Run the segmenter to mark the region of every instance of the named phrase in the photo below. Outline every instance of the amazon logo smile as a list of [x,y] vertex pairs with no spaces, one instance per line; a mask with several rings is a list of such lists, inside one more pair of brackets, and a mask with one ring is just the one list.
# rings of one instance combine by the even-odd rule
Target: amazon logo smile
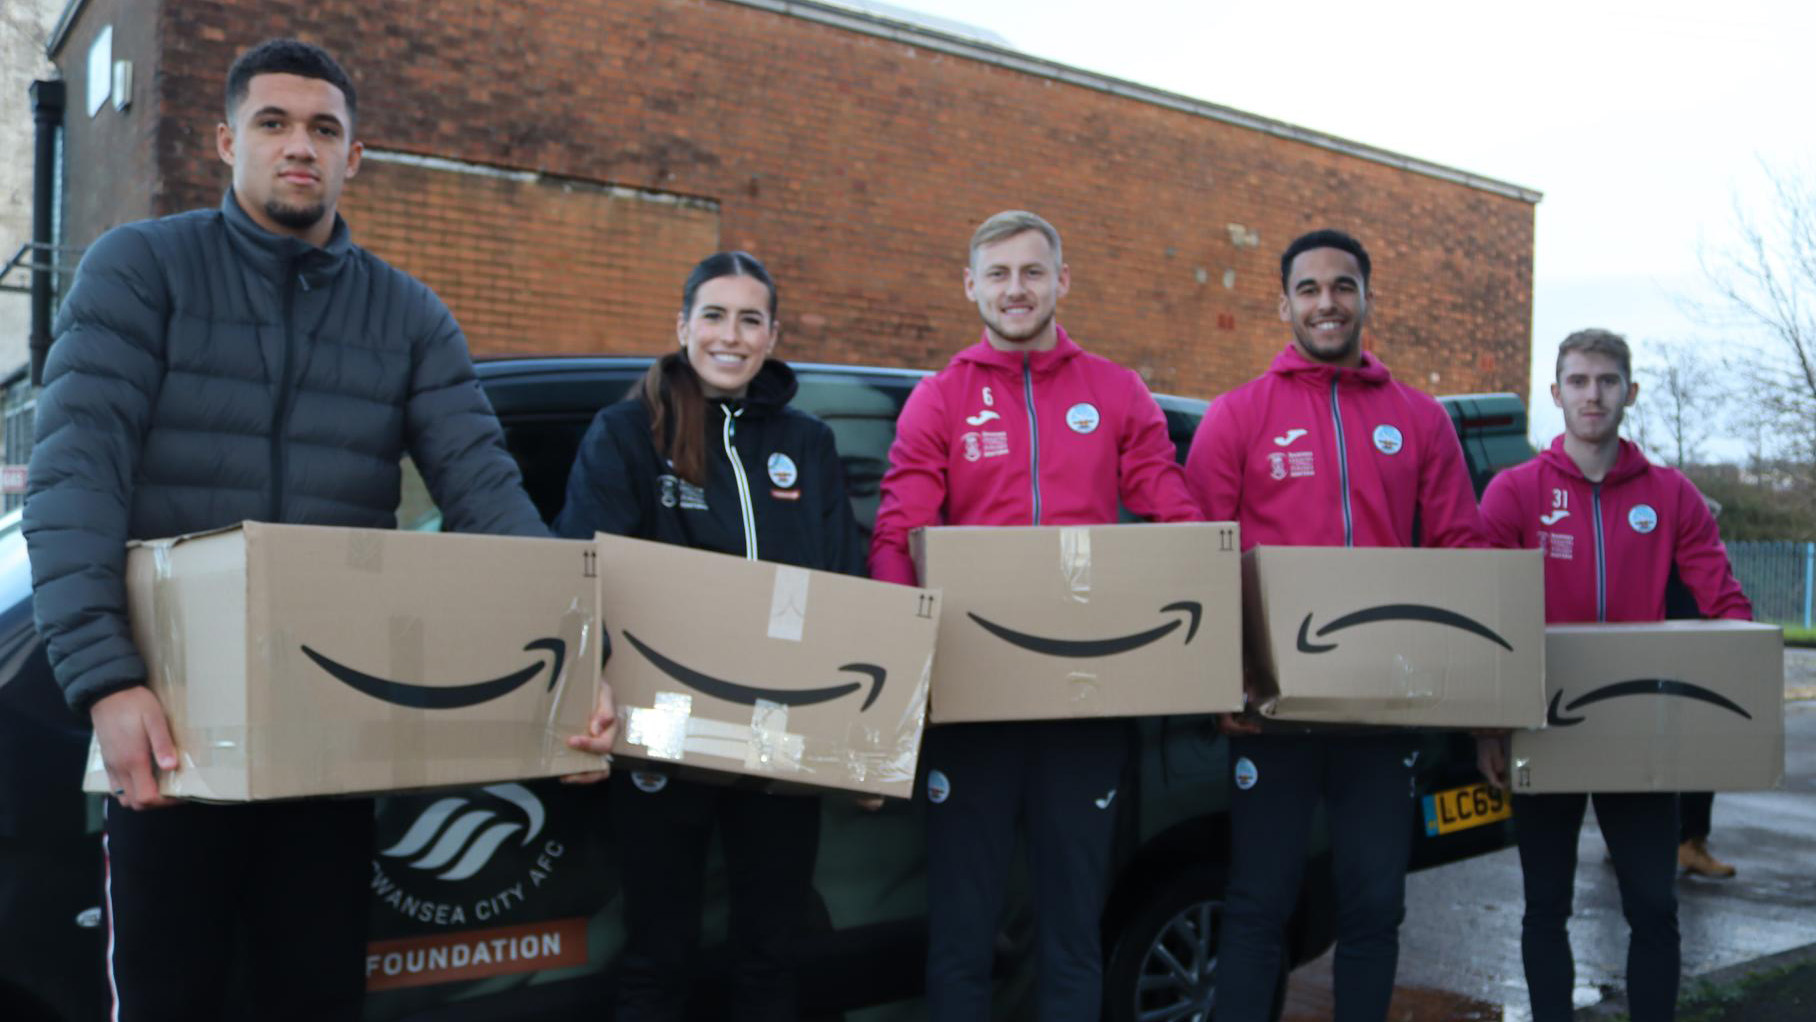
[[[1316,633],[1318,639],[1347,628],[1386,621],[1403,620],[1445,625],[1475,634],[1495,643],[1511,652],[1513,647],[1495,631],[1469,617],[1442,608],[1412,604],[1391,604],[1364,609],[1342,616],[1318,629]],[[1309,637],[1313,614],[1308,613],[1298,629],[1297,648],[1301,653],[1320,654],[1337,648],[1337,643],[1313,644]]]
[[[1692,683],[1667,679],[1633,679],[1609,684],[1590,691],[1574,700],[1562,709],[1567,712],[1610,699],[1639,695],[1673,696],[1704,702],[1736,714],[1748,720],[1753,719],[1746,710],[1720,693]],[[1547,727],[1565,727],[1582,723],[1585,717],[1564,717],[1558,708],[1563,692],[1557,692],[1552,695],[1547,714]]]
[[[403,683],[374,676],[339,663],[305,645],[300,650],[331,676],[361,693],[391,704],[421,709],[454,709],[472,706],[502,697],[517,689],[534,677],[546,665],[541,660],[515,672],[495,679],[467,684],[447,686]],[[548,652],[551,658],[548,687],[551,691],[560,677],[565,658],[565,643],[556,637],[534,640],[524,646],[524,652]]]
[[982,628],[1012,645],[1046,655],[1073,658],[1103,657],[1130,651],[1160,640],[1185,625],[1187,629],[1183,644],[1189,644],[1194,638],[1202,616],[1202,605],[1194,601],[1180,601],[1161,607],[1161,613],[1179,612],[1184,616],[1140,633],[1112,638],[1081,640],[1057,639],[1020,632],[991,621],[973,612],[967,615]]
[[[807,706],[834,700],[861,689],[865,684],[857,681],[814,689],[792,690],[761,688],[713,677],[685,666],[665,656],[627,631],[623,637],[642,655],[666,675],[699,692],[727,702],[750,705],[761,699],[788,706]],[[867,710],[875,702],[886,679],[886,668],[865,663],[848,663],[838,669],[861,674],[869,680],[870,690],[860,709]]]

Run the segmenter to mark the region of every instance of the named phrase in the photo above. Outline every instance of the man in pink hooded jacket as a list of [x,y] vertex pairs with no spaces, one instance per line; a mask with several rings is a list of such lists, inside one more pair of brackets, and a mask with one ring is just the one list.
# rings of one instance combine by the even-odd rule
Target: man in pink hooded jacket
[[[1345,233],[1324,229],[1293,240],[1281,257],[1280,318],[1291,326],[1292,340],[1264,375],[1218,398],[1206,412],[1186,462],[1187,477],[1208,520],[1238,520],[1243,546],[1469,547],[1482,545],[1474,496],[1454,426],[1435,399],[1397,381],[1360,343],[1371,300],[1369,255],[1360,243]],[[1298,897],[1316,803],[1323,798],[1329,817],[1338,918],[1334,980],[1338,1021],[1384,1019],[1393,987],[1411,832],[1412,732],[1384,729],[1260,734],[1254,723],[1232,718],[1231,862],[1219,962],[1217,1016],[1221,1022],[1271,1019],[1276,988],[1285,967],[1282,936]]]
[[[1481,511],[1487,535],[1495,546],[1544,551],[1547,622],[1637,622],[1665,620],[1668,584],[1674,569],[1705,617],[1751,619],[1751,606],[1734,577],[1714,519],[1702,496],[1681,472],[1650,464],[1640,449],[1618,436],[1624,413],[1637,396],[1627,343],[1617,334],[1593,328],[1573,333],[1560,344],[1552,397],[1564,413],[1565,432],[1535,459],[1496,475],[1483,496]],[[1674,886],[1679,835],[1677,796],[1672,793],[1596,793],[1595,813],[1615,868],[1630,935],[1626,977],[1630,1012],[1635,1022],[1659,1022],[1673,1018],[1681,966]],[[1524,879],[1523,956],[1534,1022],[1569,1020],[1573,1012],[1574,967],[1566,926],[1571,913],[1578,838],[1589,795],[1514,795],[1514,817]],[[1506,788],[1506,739],[1479,737],[1477,754],[1485,777]]]
[[[973,235],[964,287],[984,321],[983,338],[915,388],[899,418],[873,535],[870,572],[878,580],[916,582],[907,539],[912,528],[937,525],[1097,525],[1118,521],[1118,499],[1137,515],[1160,521],[1192,521],[1201,517],[1179,470],[1163,414],[1136,373],[1080,349],[1055,322],[1056,304],[1070,286],[1059,235],[1049,222],[1031,213],[1010,210],[986,220]],[[1100,915],[1106,894],[1117,788],[1129,750],[1127,723],[1104,719],[944,725],[928,730],[922,757],[926,770],[930,948],[927,975],[929,1013],[934,1022],[989,1019],[995,941],[1018,820],[1025,832],[1035,890],[1039,1017],[1045,1022],[1097,1020],[1101,1001]]]

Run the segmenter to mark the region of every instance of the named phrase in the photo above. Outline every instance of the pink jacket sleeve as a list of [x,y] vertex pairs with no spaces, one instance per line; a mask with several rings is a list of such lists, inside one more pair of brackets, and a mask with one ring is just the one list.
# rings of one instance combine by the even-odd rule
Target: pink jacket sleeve
[[1701,494],[1687,478],[1674,473],[1677,492],[1677,532],[1674,557],[1679,576],[1696,598],[1700,610],[1706,617],[1751,620],[1753,616],[1751,604],[1734,575],[1714,518]]
[[1427,444],[1422,445],[1425,456],[1420,468],[1418,503],[1420,508],[1423,546],[1438,548],[1474,548],[1487,546],[1473,487],[1458,438],[1447,413],[1434,402],[1428,408]]
[[1189,490],[1167,427],[1165,415],[1137,374],[1130,372],[1127,377],[1131,391],[1126,404],[1125,430],[1119,446],[1119,484],[1122,503],[1131,511],[1148,520],[1160,522],[1202,521],[1204,516]]
[[1481,501],[1479,515],[1486,543],[1496,548],[1517,549],[1526,546],[1521,524],[1528,517],[1521,513],[1516,474],[1510,469],[1499,473],[1489,482]]
[[1220,398],[1209,406],[1193,438],[1185,465],[1187,483],[1207,521],[1236,521],[1241,503],[1244,454],[1245,445],[1229,398]]
[[897,433],[890,449],[889,467],[883,479],[870,552],[870,574],[873,579],[911,585],[918,582],[908,545],[909,532],[918,527],[941,524],[946,497],[948,453],[946,442],[944,399],[935,386],[935,378],[929,378],[916,385],[897,420]]

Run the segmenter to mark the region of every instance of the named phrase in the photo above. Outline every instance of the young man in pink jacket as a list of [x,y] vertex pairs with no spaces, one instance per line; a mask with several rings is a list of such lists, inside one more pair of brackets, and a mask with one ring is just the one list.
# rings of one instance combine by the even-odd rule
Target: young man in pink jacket
[[[1008,211],[989,218],[974,233],[963,285],[984,321],[983,337],[914,389],[899,418],[872,539],[871,573],[877,579],[911,584],[917,581],[907,545],[911,529],[936,525],[1097,525],[1118,521],[1118,499],[1137,515],[1160,521],[1192,521],[1201,517],[1180,473],[1163,414],[1136,373],[1080,349],[1055,321],[1056,306],[1070,286],[1058,231],[1032,212]],[[946,725],[929,729],[921,758],[926,768],[930,950],[927,971],[929,1013],[934,1022],[989,1019],[994,948],[1018,822],[1026,838],[1035,890],[1039,1017],[1045,1022],[1098,1019],[1101,999],[1100,912],[1105,901],[1117,789],[1129,753],[1126,721],[1086,719]]]
[[[1435,399],[1397,381],[1360,343],[1370,307],[1370,258],[1360,242],[1340,231],[1320,230],[1295,239],[1281,256],[1280,318],[1291,327],[1292,340],[1262,376],[1218,398],[1206,412],[1186,462],[1187,478],[1208,520],[1238,520],[1243,545],[1472,547],[1482,545],[1473,491],[1455,429]],[[1219,952],[1217,1017],[1222,1022],[1270,1019],[1284,963],[1284,929],[1298,899],[1316,802],[1327,804],[1338,907],[1335,994],[1337,1020],[1380,1020],[1386,1015],[1398,961],[1397,931],[1404,914],[1404,878],[1410,851],[1414,738],[1410,731],[1272,728],[1264,735],[1252,721],[1226,717],[1233,768],[1231,866]]]
[[[1651,465],[1638,447],[1619,438],[1620,423],[1639,392],[1631,377],[1629,348],[1619,334],[1593,329],[1574,332],[1560,344],[1552,399],[1563,411],[1566,431],[1535,459],[1498,474],[1484,493],[1481,509],[1486,534],[1495,546],[1544,550],[1547,622],[1657,621],[1665,619],[1667,584],[1674,568],[1706,617],[1751,619],[1751,606],[1733,575],[1713,517],[1696,487],[1674,469]],[[1675,793],[1598,793],[1593,796],[1597,819],[1614,864],[1630,936],[1626,975],[1629,1007],[1635,1022],[1672,1019],[1679,983],[1680,955],[1674,886],[1679,830]],[[1578,836],[1589,796],[1581,794],[1514,796],[1514,816],[1525,886],[1522,949],[1534,1022],[1571,1019],[1574,968],[1565,924],[1571,914]],[[1478,759],[1489,782],[1506,788],[1506,738],[1478,738]]]

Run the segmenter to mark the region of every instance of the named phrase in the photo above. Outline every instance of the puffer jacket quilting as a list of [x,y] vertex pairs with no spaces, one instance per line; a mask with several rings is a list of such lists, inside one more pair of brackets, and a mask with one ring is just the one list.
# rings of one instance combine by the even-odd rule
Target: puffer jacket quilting
[[351,243],[343,220],[323,248],[260,230],[228,192],[220,208],[116,227],[92,245],[61,308],[38,405],[24,526],[32,561],[36,615],[59,681],[76,709],[146,676],[126,622],[122,574],[126,542],[225,527],[246,520],[393,529],[404,454],[416,461],[450,531],[546,535],[475,376],[462,334],[445,306],[428,288]]

